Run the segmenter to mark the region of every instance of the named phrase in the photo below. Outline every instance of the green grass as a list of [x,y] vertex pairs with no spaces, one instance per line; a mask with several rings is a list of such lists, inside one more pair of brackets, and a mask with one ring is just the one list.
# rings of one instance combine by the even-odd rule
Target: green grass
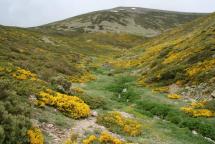
[[34,108],[34,110],[32,114],[32,118],[35,119],[39,119],[37,120],[41,123],[46,122],[44,123],[52,124],[60,128],[65,129],[71,128],[75,121],[75,120],[72,119],[67,117],[63,114],[61,113],[57,110],[51,107],[46,107],[44,108]]
[[[113,99],[114,95],[114,92],[107,90],[106,87],[113,84],[120,76],[120,74],[115,76],[107,76],[108,72],[111,69],[106,69],[106,73],[102,67],[103,74],[97,75],[97,80],[87,83],[83,87],[86,91],[86,93],[95,96],[101,95],[113,102],[107,106],[109,107],[108,111],[117,110],[118,111],[124,111],[134,115],[135,117],[143,123],[143,135],[135,137],[124,136],[128,142],[145,143],[154,143],[181,144],[185,143],[194,144],[208,144],[210,143],[201,136],[197,136],[192,134],[191,130],[187,128],[181,128],[175,124],[164,120],[160,118],[159,120],[152,115],[148,116],[140,112],[141,109],[136,109],[136,104],[144,100],[148,101],[149,100],[156,102],[160,102],[162,104],[166,104],[171,106],[169,108],[175,107],[173,108],[178,109],[181,105],[185,105],[184,101],[176,103],[175,105],[175,101],[168,99],[165,94],[154,93],[148,88],[142,88],[137,86],[133,86],[136,92],[140,93],[141,99],[138,99],[133,102],[129,103],[117,101]],[[100,109],[99,112],[102,113],[106,112],[107,110]]]

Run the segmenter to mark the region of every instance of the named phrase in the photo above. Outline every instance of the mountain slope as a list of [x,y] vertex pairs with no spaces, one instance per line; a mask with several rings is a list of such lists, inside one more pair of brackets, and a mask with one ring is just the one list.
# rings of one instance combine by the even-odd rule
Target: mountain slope
[[40,27],[45,30],[50,29],[54,31],[58,30],[59,31],[64,31],[68,32],[72,31],[85,32],[103,32],[126,33],[138,35],[147,37],[151,37],[159,34],[169,29],[190,21],[206,14],[174,12],[158,10],[141,8],[123,7],[119,7],[113,9],[98,11],[78,16],[61,21],[53,23]]
[[[60,26],[59,22],[37,28],[31,28],[27,29],[11,27],[0,26],[0,144],[6,143],[49,143],[53,144],[64,143],[87,143],[91,142],[100,143],[153,143],[182,144],[186,143],[195,144],[209,144],[215,140],[215,131],[214,124],[215,110],[203,107],[206,102],[192,103],[195,107],[191,110],[197,113],[197,117],[183,112],[180,108],[191,104],[192,100],[181,99],[177,101],[168,98],[167,94],[155,93],[149,88],[138,86],[136,82],[138,76],[140,84],[147,85],[165,86],[175,83],[183,86],[187,84],[206,82],[210,83],[211,87],[214,82],[214,54],[215,14],[203,17],[174,29],[166,31],[170,28],[199,16],[187,14],[135,8],[116,8],[106,15],[105,20],[111,17],[110,24],[115,23],[121,27],[126,24],[121,17],[117,10],[126,11],[125,19],[142,15],[146,16],[142,25],[154,31],[140,32],[146,37],[153,36],[161,32],[161,35],[151,38],[146,38],[133,34],[139,34],[131,30],[136,24],[130,27],[124,26],[122,33],[117,33],[113,27],[109,32],[97,31],[92,33],[67,30],[65,26]],[[103,23],[103,13],[95,24]],[[119,68],[111,67],[107,62],[120,66]],[[92,13],[83,18],[88,21],[88,17]]]
[[[55,125],[55,130],[62,131],[69,136],[70,132],[65,127],[70,128],[74,120],[59,112],[49,111],[53,108],[44,105],[44,102],[38,102],[38,94],[48,89],[62,93],[72,95],[78,95],[84,92],[72,83],[84,83],[95,79],[95,76],[92,74],[91,69],[96,69],[97,65],[126,49],[140,43],[143,39],[140,37],[126,34],[94,33],[94,35],[88,34],[82,34],[70,33],[69,35],[61,34],[51,34],[33,30],[20,28],[0,26],[0,116],[0,144],[7,143],[30,143],[29,140],[38,142],[35,143],[44,143],[39,141],[44,141],[41,137],[42,133],[37,127],[38,122],[41,127],[50,124]],[[60,95],[60,97],[69,99],[74,97],[69,97],[65,95]],[[65,141],[61,136],[60,141]],[[50,134],[46,130],[44,134]],[[42,121],[46,123],[41,126]],[[85,98],[89,100],[89,96]],[[28,138],[32,136],[32,140]],[[53,137],[50,139],[55,140]],[[81,108],[79,104],[78,108]],[[44,107],[41,109],[38,107]],[[34,121],[39,121],[35,123]]]
[[[171,30],[160,35],[145,42],[145,43],[134,48],[125,55],[123,59],[127,59],[130,63],[127,62],[129,67],[136,67],[138,70],[138,74],[142,75],[139,83],[146,84],[167,85],[175,83],[182,85],[187,84],[191,85],[203,83],[211,83],[208,85],[213,85],[215,74],[214,76],[215,64],[215,49],[214,51],[215,43],[215,14],[211,14],[211,15],[200,18],[182,26]],[[212,88],[207,92],[211,92]]]

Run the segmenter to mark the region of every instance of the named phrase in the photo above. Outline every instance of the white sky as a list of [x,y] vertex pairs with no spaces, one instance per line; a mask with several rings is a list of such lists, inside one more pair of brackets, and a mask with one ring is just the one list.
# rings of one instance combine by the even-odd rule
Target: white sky
[[97,10],[107,9],[120,6],[138,7],[159,9],[168,10],[188,12],[215,12],[215,0],[0,0],[0,24],[4,25],[13,26],[18,26],[25,27],[36,26],[63,19],[67,18],[81,14]]

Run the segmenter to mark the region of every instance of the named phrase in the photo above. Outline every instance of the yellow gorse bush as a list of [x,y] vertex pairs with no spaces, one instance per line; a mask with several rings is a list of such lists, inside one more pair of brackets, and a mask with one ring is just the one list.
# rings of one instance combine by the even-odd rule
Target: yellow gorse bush
[[41,91],[38,95],[39,101],[41,101],[45,103],[46,105],[50,105],[55,107],[59,110],[63,112],[67,115],[71,117],[76,119],[81,118],[88,117],[90,114],[90,109],[88,105],[84,103],[84,101],[79,98],[75,96],[71,96],[59,93],[60,92],[55,92],[49,89],[45,90],[47,91]]
[[119,139],[115,137],[114,137],[107,132],[102,132],[99,137],[98,137],[94,135],[92,135],[83,140],[83,144],[93,144],[95,142],[105,144],[103,143],[116,144],[124,144],[124,142]]
[[184,112],[189,114],[195,117],[211,117],[215,116],[215,112],[211,111],[207,109],[205,109],[203,108],[207,102],[206,101],[203,101],[199,102],[192,102],[190,106],[182,107],[181,110],[184,111]]
[[171,99],[180,99],[182,97],[180,95],[176,94],[169,94],[167,97]]
[[35,127],[31,128],[31,129],[27,131],[27,134],[29,138],[30,142],[30,144],[43,144],[44,142],[44,138],[42,133],[40,129]]
[[114,137],[108,133],[106,132],[104,132],[100,135],[99,140],[101,143],[106,143],[119,144],[123,144],[123,142],[119,139],[115,137]]
[[3,72],[5,69],[6,68],[0,67],[0,72]]
[[96,77],[89,72],[86,72],[80,76],[79,75],[71,76],[70,78],[71,82],[78,83],[85,83],[96,79]]
[[141,134],[142,130],[142,124],[139,122],[133,119],[124,117],[118,112],[111,112],[109,113],[108,113],[104,115],[97,118],[97,121],[100,123],[105,123],[110,125],[112,124],[117,126],[121,128],[123,132],[131,136],[136,136]]
[[153,89],[154,92],[159,92],[166,93],[170,90],[169,89],[168,87],[158,87]]
[[204,107],[207,103],[207,101],[200,101],[198,102],[193,102],[190,104],[192,107],[193,108],[200,108]]
[[98,138],[94,135],[92,135],[87,138],[83,140],[83,144],[90,144],[98,140]]
[[187,74],[191,77],[192,77],[204,71],[205,72],[210,70],[215,67],[215,59],[210,59],[212,60],[205,60],[204,62],[200,63],[197,64],[187,69]]
[[12,73],[12,76],[17,79],[20,80],[27,80],[25,79],[37,80],[37,75],[29,71],[18,67],[16,71]]
[[135,59],[131,60],[115,60],[109,61],[109,64],[115,67],[120,68],[129,68],[135,66],[139,64],[139,59]]

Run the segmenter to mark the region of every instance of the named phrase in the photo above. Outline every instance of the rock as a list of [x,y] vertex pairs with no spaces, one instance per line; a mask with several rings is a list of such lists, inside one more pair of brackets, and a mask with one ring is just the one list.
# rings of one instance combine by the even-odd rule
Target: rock
[[121,98],[121,94],[119,94],[118,96],[119,100]]
[[155,119],[159,119],[157,120],[161,119],[157,116],[152,117]]
[[210,138],[206,137],[204,137],[204,138],[214,144],[215,144],[215,141]]
[[125,93],[127,92],[127,89],[125,87],[122,92]]
[[37,99],[35,95],[30,95],[29,99],[34,100],[36,100]]
[[215,89],[211,94],[214,98],[215,96]]
[[194,130],[192,130],[192,133],[195,135],[199,134]]
[[179,90],[179,86],[175,84],[173,84],[169,86],[169,93],[172,94],[177,93]]
[[49,128],[53,128],[54,125],[52,124],[48,124],[47,127]]
[[92,111],[91,114],[91,116],[96,117],[98,116],[98,113],[96,111]]
[[129,118],[133,118],[135,117],[131,114],[126,112],[121,111],[117,111],[124,117]]
[[30,95],[29,98],[30,103],[33,103],[37,101],[37,99],[35,95]]

